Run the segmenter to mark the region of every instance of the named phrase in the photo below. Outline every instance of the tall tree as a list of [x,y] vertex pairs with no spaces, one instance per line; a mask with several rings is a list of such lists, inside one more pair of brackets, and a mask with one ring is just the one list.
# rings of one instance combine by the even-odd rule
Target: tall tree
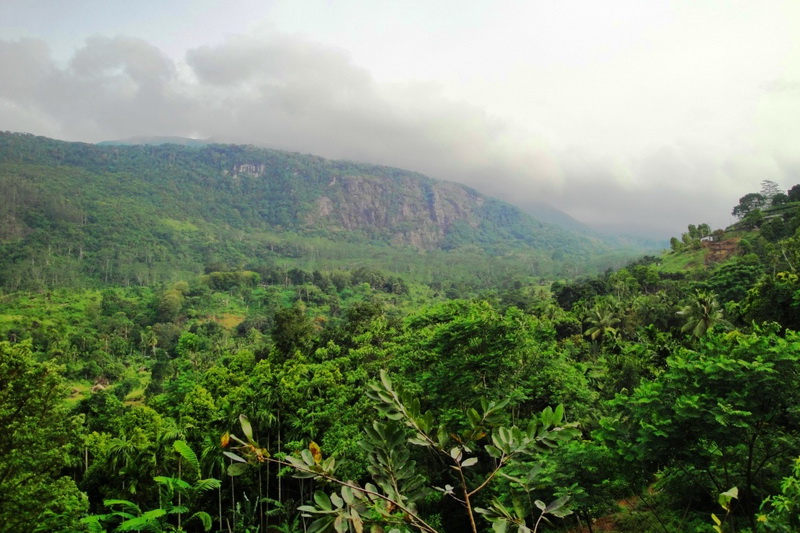
[[780,186],[776,182],[769,180],[762,180],[761,185],[761,195],[765,197],[769,203],[777,195],[783,192]]

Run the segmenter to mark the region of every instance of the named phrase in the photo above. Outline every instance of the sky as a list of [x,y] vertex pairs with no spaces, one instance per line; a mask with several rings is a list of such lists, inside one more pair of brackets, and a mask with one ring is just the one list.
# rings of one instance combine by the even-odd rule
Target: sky
[[19,131],[72,141],[93,142],[142,136],[180,136],[259,145],[334,158],[397,166],[466,185],[520,206],[547,202],[595,229],[668,238],[702,222],[721,229],[736,220],[729,214],[742,195],[760,190],[762,180],[775,180],[784,190],[800,182],[800,1],[528,0],[524,1],[428,0],[156,0],[3,0],[0,4],[0,130]]

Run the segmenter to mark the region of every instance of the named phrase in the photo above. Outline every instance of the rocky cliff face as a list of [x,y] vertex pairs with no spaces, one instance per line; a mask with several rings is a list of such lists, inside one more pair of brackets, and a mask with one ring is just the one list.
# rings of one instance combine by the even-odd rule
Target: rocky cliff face
[[336,227],[349,231],[360,231],[388,238],[394,245],[409,245],[421,250],[437,248],[441,246],[447,234],[456,222],[475,228],[479,225],[479,208],[484,205],[485,199],[474,191],[452,183],[425,181],[408,177],[382,179],[378,176],[354,175],[333,179],[305,215],[305,225]]

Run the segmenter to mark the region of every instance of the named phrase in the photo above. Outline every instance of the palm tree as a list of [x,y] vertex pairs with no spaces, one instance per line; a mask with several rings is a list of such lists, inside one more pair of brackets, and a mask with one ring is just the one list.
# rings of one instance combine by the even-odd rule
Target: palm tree
[[616,327],[621,321],[616,315],[614,310],[606,303],[601,303],[592,308],[588,318],[584,321],[591,325],[584,333],[593,340],[601,339],[605,337],[607,333],[612,335],[616,335],[618,331]]
[[714,293],[700,290],[697,290],[696,293],[689,303],[677,313],[686,318],[686,321],[681,329],[682,332],[691,332],[692,337],[699,338],[703,336],[711,329],[718,324],[728,324],[723,318],[723,312]]

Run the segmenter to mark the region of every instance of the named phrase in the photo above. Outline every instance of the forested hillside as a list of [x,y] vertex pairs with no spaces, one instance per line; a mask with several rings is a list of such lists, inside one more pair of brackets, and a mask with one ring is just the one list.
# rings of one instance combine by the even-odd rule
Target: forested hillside
[[238,145],[178,146],[104,146],[63,142],[24,134],[2,133],[0,137],[0,247],[0,285],[11,289],[105,284],[142,285],[175,281],[217,262],[251,270],[278,265],[318,269],[365,266],[406,274],[417,280],[500,277],[510,272],[528,276],[572,276],[600,270],[632,255],[630,250],[613,250],[600,240],[536,221],[512,206],[484,196],[464,186],[434,180],[407,171]]
[[[390,172],[380,181],[361,166],[241,147],[95,147],[6,134],[3,170],[4,263],[0,313],[0,531],[429,532],[550,531],[591,532],[798,531],[800,469],[800,276],[800,187],[777,192],[768,184],[733,208],[740,222],[727,229],[691,224],[663,255],[642,257],[616,270],[574,279],[545,280],[511,268],[473,283],[451,266],[434,279],[414,275],[434,253],[441,263],[467,257],[491,271],[498,264],[476,260],[509,247],[551,246],[517,229],[537,224],[469,191]],[[334,178],[373,195],[394,193],[395,215],[423,219],[429,230],[400,232],[372,210],[344,216],[348,200],[329,191]],[[371,253],[411,234],[404,269],[380,269],[375,262],[329,267],[306,257],[326,251],[323,241]],[[437,221],[462,219],[470,244],[438,252],[425,247],[455,238]],[[460,211],[446,202],[443,190],[460,199]],[[421,205],[406,190],[431,193]],[[308,260],[281,264],[290,251]],[[139,157],[159,161],[151,170],[137,162]],[[292,194],[269,189],[280,180]],[[308,179],[291,178],[301,164]],[[358,216],[378,217],[361,228]]]

